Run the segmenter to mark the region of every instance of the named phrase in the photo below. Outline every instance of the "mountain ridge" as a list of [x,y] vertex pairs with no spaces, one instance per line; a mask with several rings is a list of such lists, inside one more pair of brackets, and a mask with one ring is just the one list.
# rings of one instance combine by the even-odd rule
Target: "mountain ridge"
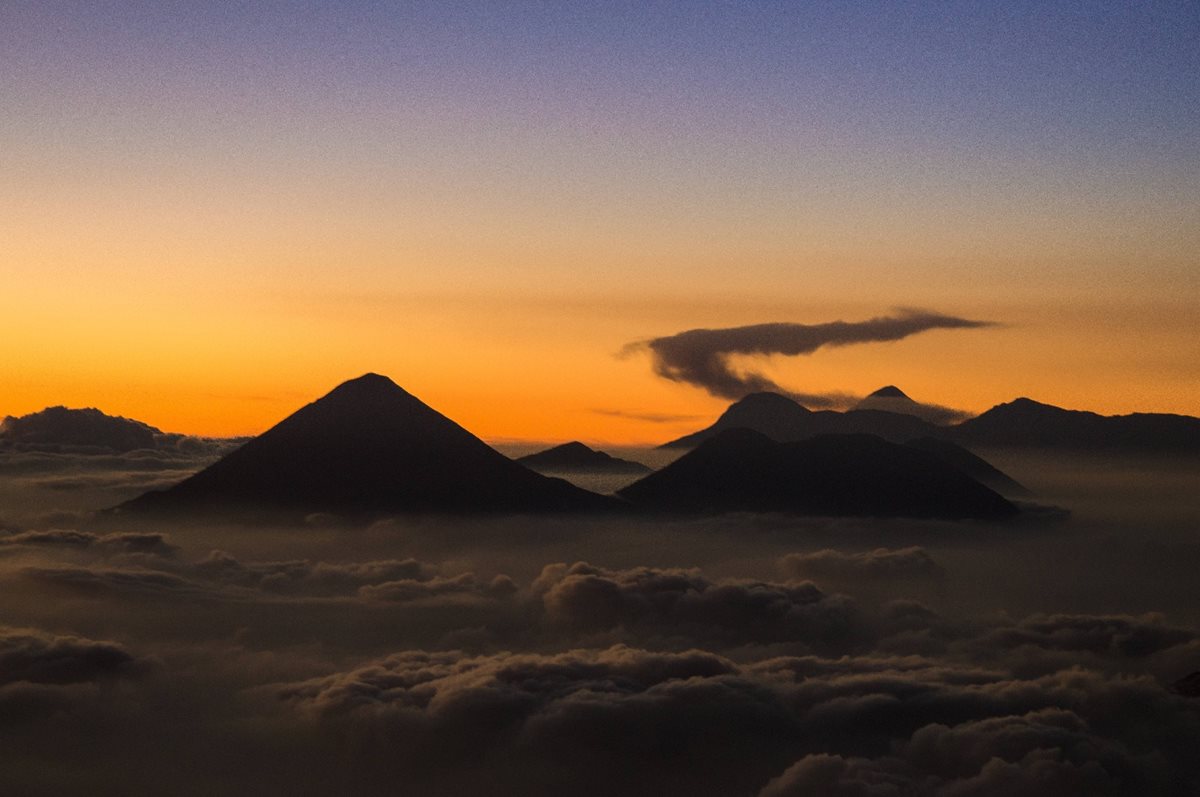
[[[928,437],[946,440],[971,448],[1021,448],[1097,452],[1200,455],[1200,417],[1162,413],[1136,413],[1108,416],[1088,411],[1069,410],[1022,397],[995,406],[979,415],[949,426],[930,423],[915,416],[875,409],[852,409],[845,412],[810,411],[780,393],[769,401],[762,399],[763,394],[753,394],[731,404],[710,426],[663,444],[659,448],[690,448],[726,429],[743,427],[753,429],[781,442],[806,439],[824,433],[870,433],[898,443]],[[740,405],[750,401],[753,412]]]
[[953,428],[953,439],[963,444],[990,447],[1036,448],[1102,452],[1154,453],[1200,455],[1200,418],[1180,414],[1158,413],[1132,413],[1121,415],[1102,415],[1091,411],[1066,409],[1024,397],[1000,404]]

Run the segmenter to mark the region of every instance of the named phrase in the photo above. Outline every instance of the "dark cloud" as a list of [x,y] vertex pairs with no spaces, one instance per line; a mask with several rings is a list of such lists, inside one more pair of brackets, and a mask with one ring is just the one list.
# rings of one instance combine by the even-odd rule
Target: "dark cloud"
[[[0,627],[0,739],[6,747],[12,746],[33,723],[68,716],[94,702],[100,690],[124,680],[134,679],[150,671],[149,662],[134,656],[122,645],[75,636],[51,634],[41,630]],[[20,768],[20,760],[4,762],[4,755],[0,753],[0,763],[5,763],[10,771]],[[63,738],[61,726],[58,734],[63,744],[71,745],[73,741]],[[5,775],[0,775],[0,790],[11,793],[4,788]]]
[[0,628],[0,688],[19,682],[39,684],[70,684],[97,680],[101,678],[130,673],[136,669],[135,658],[119,645],[70,636],[58,636],[35,630]]
[[178,551],[177,547],[167,542],[165,535],[157,533],[112,533],[102,535],[74,530],[51,529],[46,531],[30,531],[0,536],[0,545],[37,547],[46,546],[86,549],[105,555],[130,554],[143,554],[172,558]]
[[579,562],[572,565],[556,564],[547,566],[532,586],[551,624],[577,631],[624,629],[637,634],[651,633],[681,638],[684,644],[727,644],[792,642],[819,647],[829,645],[851,646],[859,627],[853,603],[843,596],[828,596],[810,582],[777,583],[743,580],[711,581],[696,570],[641,568],[610,570]]
[[[611,794],[714,793],[713,782],[742,794],[756,787],[754,771],[778,759],[781,745],[792,734],[794,720],[771,689],[743,676],[734,662],[709,652],[660,653],[618,646],[603,650],[578,650],[549,655],[504,653],[485,657],[408,650],[341,674],[278,687],[279,698],[332,733],[351,739],[364,756],[350,768],[358,772],[387,760],[423,793],[535,793]],[[489,773],[466,784],[446,780],[485,764]],[[375,751],[391,750],[388,756],[375,757]],[[381,773],[376,783],[387,783],[387,773]]]
[[0,538],[0,544],[37,546],[44,545],[55,545],[81,547],[87,547],[95,543],[99,537],[95,534],[70,530],[61,530],[53,529],[45,531],[35,531],[16,533]]
[[834,549],[824,549],[812,552],[788,554],[780,560],[780,565],[789,576],[800,578],[808,578],[818,581],[825,579],[840,581],[867,579],[892,580],[917,579],[941,579],[945,577],[945,571],[924,548],[916,546],[899,549],[879,548],[864,552],[846,552]]
[[[556,654],[502,654],[472,657],[450,652],[405,651],[341,673],[277,687],[276,695],[289,706],[335,735],[397,751],[392,763],[413,777],[487,760],[494,790],[510,790],[536,783],[538,793],[663,793],[742,794],[766,786],[763,797],[796,794],[1185,794],[1200,772],[1189,747],[1200,726],[1200,710],[1151,680],[1071,670],[1031,679],[916,658],[787,658],[744,664],[700,650],[665,653],[618,646],[602,650],[577,650]],[[796,764],[768,769],[791,753]],[[569,769],[555,768],[554,761],[571,761]]]
[[444,577],[436,566],[413,559],[335,563],[305,560],[256,562],[243,561],[219,549],[195,562],[180,561],[173,556],[176,551],[157,534],[113,534],[100,537],[81,531],[27,532],[10,537],[14,544],[51,546],[103,554],[104,565],[33,565],[21,567],[15,573],[26,581],[55,591],[89,595],[105,595],[132,600],[140,599],[267,604],[322,601],[379,605],[426,601],[507,600],[519,592],[515,581],[503,574],[482,581],[469,572]]
[[413,559],[335,563],[305,560],[270,562],[243,562],[223,551],[214,551],[206,558],[191,566],[189,571],[194,575],[242,588],[257,590],[271,595],[316,598],[356,597],[375,602],[399,602],[454,597],[504,598],[514,594],[518,590],[511,578],[500,574],[488,582],[480,582],[470,571],[445,577],[436,566]]
[[413,601],[452,596],[462,597],[503,598],[515,594],[518,588],[511,578],[500,574],[487,584],[480,583],[471,572],[452,577],[434,577],[426,580],[404,579],[362,586],[357,593],[365,599],[379,601]]
[[898,754],[872,759],[820,754],[806,756],[765,787],[759,797],[800,797],[804,795],[890,795],[896,797],[918,793],[944,797],[974,795],[1013,794],[1053,797],[1154,793],[1154,789],[1172,790],[1159,771],[1160,763],[1153,753],[1133,754],[1126,746],[1100,737],[1075,712],[1049,708],[1027,713],[965,722],[953,727],[935,723],[921,728],[899,746]]
[[362,587],[397,581],[427,582],[438,574],[437,567],[412,559],[338,563],[303,560],[268,562],[243,562],[223,551],[213,551],[208,557],[196,563],[192,568],[197,575],[228,584],[288,595],[327,596],[352,595]]
[[212,599],[220,597],[232,597],[217,592],[207,585],[161,570],[105,567],[61,566],[57,567],[25,567],[18,572],[19,576],[36,585],[87,595],[101,595],[106,594],[131,597]]
[[1168,625],[1162,615],[1153,613],[1139,616],[1121,615],[1036,615],[1022,620],[1014,625],[995,629],[980,640],[981,645],[1013,648],[1023,646],[1032,646],[1046,650],[1073,651],[1133,657],[1147,656],[1194,640],[1198,637],[1192,630]]
[[735,356],[808,355],[822,348],[868,343],[896,341],[928,330],[990,327],[991,323],[919,310],[902,310],[894,314],[857,322],[838,321],[820,324],[770,323],[722,329],[696,329],[632,344],[624,351],[649,350],[655,373],[664,378],[697,386],[719,398],[738,399],[755,392],[768,391],[785,394],[808,406],[821,407],[851,404],[854,398],[848,396],[797,393],[786,389],[755,370],[737,371],[730,359]]
[[983,797],[1001,794],[1034,797],[1099,797],[1131,793],[1097,761],[1086,761],[1081,764],[1066,759],[1056,749],[1040,749],[1030,752],[1019,760],[1010,761],[997,757],[991,759],[974,774],[960,778],[946,778],[921,772],[899,759],[864,759],[825,754],[806,756],[760,792],[760,797],[901,797],[918,794],[934,797]]

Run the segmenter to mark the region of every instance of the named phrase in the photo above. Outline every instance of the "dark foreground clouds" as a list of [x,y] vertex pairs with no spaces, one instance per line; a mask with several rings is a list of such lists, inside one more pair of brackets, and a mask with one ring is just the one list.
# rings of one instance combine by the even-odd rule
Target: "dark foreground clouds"
[[737,369],[730,359],[736,356],[771,355],[793,356],[810,354],[821,348],[900,340],[922,332],[938,329],[967,329],[991,326],[990,322],[973,320],[921,310],[904,310],[891,315],[855,322],[838,321],[819,324],[769,323],[721,329],[695,329],[632,344],[625,351],[644,349],[650,351],[654,373],[669,380],[694,385],[719,398],[738,399],[755,392],[768,391],[785,394],[810,407],[824,407],[848,403],[851,397],[798,393],[784,388],[760,372]]
[[[1151,677],[1068,669],[1033,677],[941,658],[871,654],[854,657],[786,656],[742,661],[708,650],[659,651],[629,646],[473,655],[451,650],[404,650],[339,668],[294,653],[286,657],[214,644],[164,652],[166,663],[139,671],[139,660],[121,645],[22,631],[34,641],[14,637],[11,646],[26,656],[13,671],[24,685],[63,690],[84,686],[91,694],[63,694],[58,702],[28,703],[0,759],[0,785],[18,783],[25,793],[54,793],[51,769],[33,777],[18,756],[49,743],[72,772],[85,762],[96,768],[89,780],[100,793],[181,793],[268,794],[388,794],[763,795],[1163,795],[1191,795],[1200,783],[1193,747],[1200,729],[1200,703],[1171,693]],[[94,691],[109,680],[126,685],[120,700],[104,704]],[[277,678],[285,657],[291,666],[326,670],[307,677]],[[206,749],[221,767],[189,764],[196,749]]]
[[[1197,631],[1174,612],[1049,608],[1043,612],[953,611],[961,589],[985,591],[997,583],[978,576],[1004,540],[984,539],[978,528],[950,524],[917,538],[908,524],[886,524],[870,539],[846,525],[824,530],[804,550],[797,527],[769,528],[727,519],[728,535],[703,526],[559,529],[551,522],[538,532],[495,523],[456,533],[428,522],[351,533],[336,529],[108,534],[69,530],[11,532],[0,537],[0,621],[25,630],[0,632],[0,792],[18,794],[424,794],[723,795],[1189,795],[1200,787],[1193,740],[1200,737],[1200,703],[1168,686],[1200,667]],[[1011,578],[1016,570],[992,568],[993,578]]]
[[772,659],[744,664],[704,651],[661,653],[620,646],[547,655],[505,653],[482,657],[412,651],[390,656],[339,674],[277,687],[278,697],[323,733],[354,740],[364,767],[375,749],[393,750],[392,764],[412,777],[423,777],[422,766],[493,764],[491,787],[502,790],[532,784],[545,793],[560,789],[576,794],[752,794],[765,785],[763,795],[842,794],[1189,794],[1199,772],[1189,750],[1200,727],[1200,709],[1146,677],[1111,677],[1072,669],[1033,679],[921,659]]

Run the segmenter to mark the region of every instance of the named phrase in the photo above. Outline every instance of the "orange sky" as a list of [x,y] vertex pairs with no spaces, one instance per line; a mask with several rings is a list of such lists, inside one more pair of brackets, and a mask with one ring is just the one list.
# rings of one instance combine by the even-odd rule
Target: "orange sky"
[[[647,354],[617,357],[622,343],[696,326],[754,323],[766,318],[816,322],[841,318],[854,321],[875,314],[878,306],[771,301],[766,298],[724,298],[713,293],[692,299],[599,296],[512,298],[500,304],[479,296],[297,298],[284,296],[213,296],[197,302],[121,294],[101,304],[62,308],[59,324],[39,327],[32,302],[18,303],[14,332],[5,338],[2,353],[13,377],[7,383],[5,412],[19,415],[53,403],[87,406],[142,419],[168,430],[217,435],[257,433],[340,381],[369,370],[385,373],[435,407],[486,438],[638,443],[658,442],[705,424],[727,404],[689,386],[666,382],[651,375]],[[1185,303],[1065,303],[1027,301],[940,303],[971,317],[999,320],[1001,328],[926,332],[898,342],[822,350],[808,357],[772,358],[766,371],[784,386],[811,391],[837,390],[863,394],[892,382],[919,399],[978,411],[1018,395],[1108,413],[1138,411],[1198,412],[1194,308]],[[1148,330],[1145,317],[1159,322]]]
[[68,13],[31,5],[0,26],[6,124],[0,127],[0,262],[5,310],[0,345],[0,414],[24,414],[52,404],[94,406],[174,431],[213,435],[254,434],[348,377],[379,371],[485,438],[658,443],[706,423],[728,403],[653,376],[647,356],[615,357],[625,343],[699,327],[862,320],[905,306],[1000,323],[996,328],[926,332],[903,341],[833,349],[766,364],[771,377],[796,391],[864,393],[893,382],[917,399],[977,411],[1019,395],[1096,412],[1162,411],[1200,415],[1200,164],[1192,23],[1120,13],[1051,31],[1019,13],[958,20],[914,10],[901,28],[830,9],[713,9],[699,21],[682,4],[639,26],[601,16],[564,20],[531,10],[446,28],[433,11],[364,10],[362,19],[333,10],[306,24],[222,16],[200,7],[174,17],[152,7]]

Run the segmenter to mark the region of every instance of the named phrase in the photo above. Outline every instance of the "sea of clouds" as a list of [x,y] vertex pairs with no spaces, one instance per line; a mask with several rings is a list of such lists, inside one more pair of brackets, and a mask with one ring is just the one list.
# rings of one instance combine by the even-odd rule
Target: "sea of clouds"
[[395,519],[352,530],[320,517],[298,528],[98,528],[52,505],[54,489],[9,515],[0,536],[0,792],[18,794],[238,794],[913,795],[1186,795],[1200,790],[1200,701],[1171,687],[1200,666],[1200,596],[1195,594],[1197,500],[1187,474],[1011,463],[1008,471],[1074,512],[1066,521],[989,524],[735,516],[703,520]]

